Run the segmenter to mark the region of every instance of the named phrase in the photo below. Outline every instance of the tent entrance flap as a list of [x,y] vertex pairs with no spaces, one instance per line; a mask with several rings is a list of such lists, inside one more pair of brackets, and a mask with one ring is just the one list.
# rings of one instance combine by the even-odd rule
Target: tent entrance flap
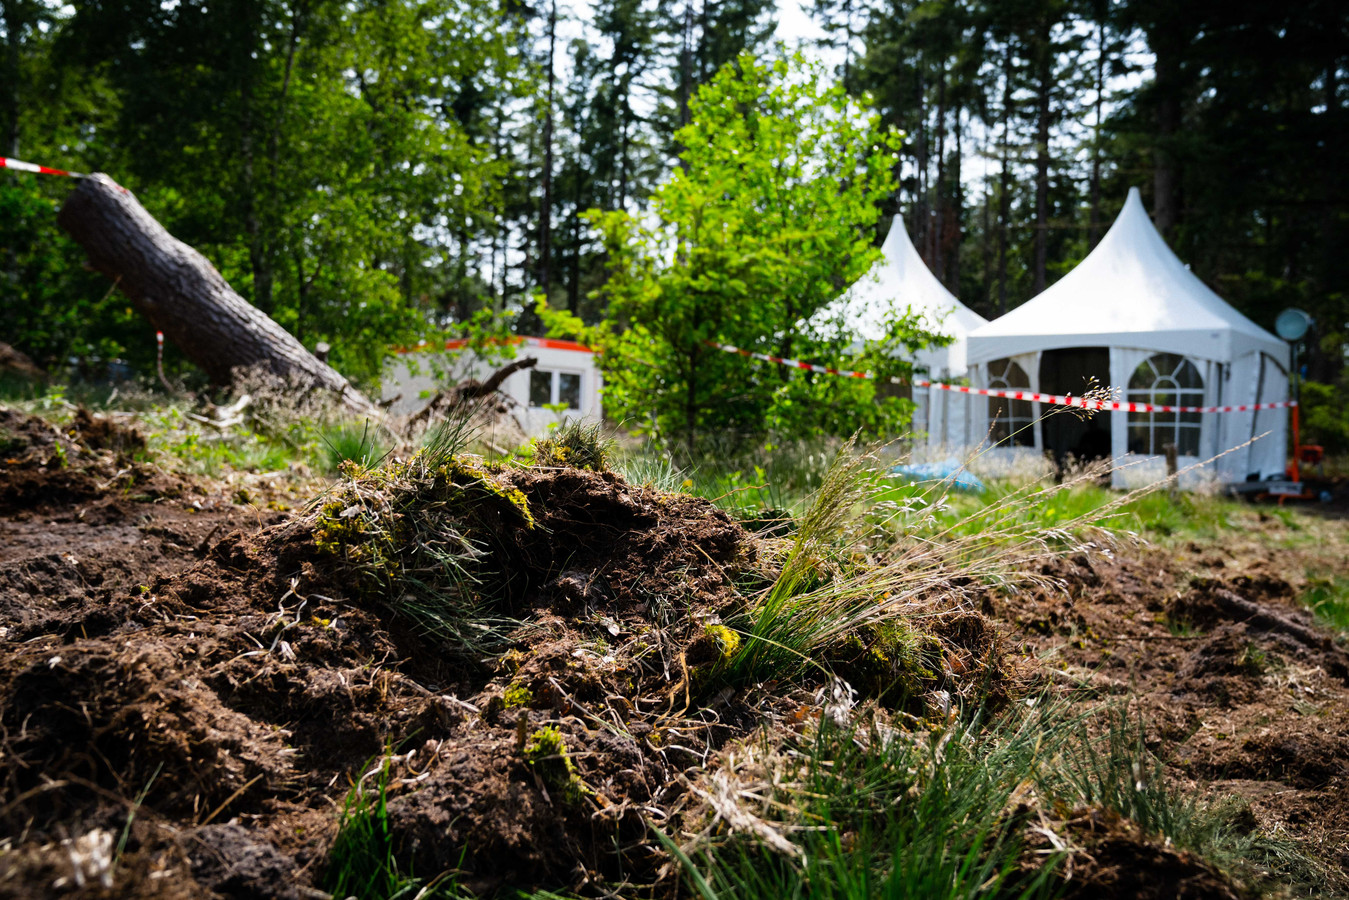
[[[1079,416],[1081,411],[1055,407],[1041,424],[1044,447],[1060,465],[1070,456],[1079,460],[1109,458],[1112,452],[1111,431],[1111,413],[1099,411],[1085,419]],[[1091,389],[1110,385],[1110,349],[1106,347],[1081,347],[1045,351],[1041,354],[1039,388],[1040,392],[1081,396]]]

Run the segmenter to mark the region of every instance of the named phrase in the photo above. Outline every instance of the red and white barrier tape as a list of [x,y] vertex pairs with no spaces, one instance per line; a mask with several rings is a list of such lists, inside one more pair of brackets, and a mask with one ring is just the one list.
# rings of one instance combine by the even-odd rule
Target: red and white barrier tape
[[[1087,409],[1155,413],[1224,413],[1291,408],[1297,405],[1297,401],[1281,401],[1268,403],[1205,407],[1177,406],[1092,399],[1019,390],[985,389],[914,379],[910,382],[895,376],[883,380],[897,384],[910,383],[918,387],[928,387],[955,393],[1043,403]],[[849,378],[876,379],[872,373],[830,368],[797,360],[776,357],[706,340],[708,346],[747,357],[803,370]]]
[[80,178],[85,177],[79,173],[43,166],[5,157],[0,157],[0,169],[8,169],[31,173]]

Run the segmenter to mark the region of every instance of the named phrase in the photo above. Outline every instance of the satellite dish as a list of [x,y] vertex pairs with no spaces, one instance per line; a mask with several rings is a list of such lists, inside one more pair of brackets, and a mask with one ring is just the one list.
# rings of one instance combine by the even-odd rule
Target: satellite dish
[[1294,308],[1289,308],[1280,313],[1275,324],[1276,331],[1280,337],[1287,341],[1297,341],[1302,339],[1313,323],[1312,318],[1304,311]]

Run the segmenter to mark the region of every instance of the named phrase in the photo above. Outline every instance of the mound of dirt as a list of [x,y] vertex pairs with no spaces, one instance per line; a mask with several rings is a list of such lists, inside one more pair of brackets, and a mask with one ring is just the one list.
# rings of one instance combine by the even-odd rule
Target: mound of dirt
[[1226,877],[1188,852],[1179,851],[1141,832],[1137,826],[1117,814],[1096,809],[1075,810],[1063,824],[1063,829],[1077,847],[1058,874],[1063,897],[1073,900],[1240,900],[1241,894]]
[[[728,740],[746,737],[778,703],[783,714],[803,708],[787,686],[754,695],[717,680],[719,621],[742,611],[745,597],[772,578],[777,550],[706,501],[628,484],[613,473],[567,468],[496,468],[460,459],[416,475],[400,462],[370,473],[356,468],[308,511],[210,543],[192,533],[203,556],[50,601],[25,605],[6,620],[5,659],[0,665],[0,778],[15,801],[0,809],[0,827],[23,837],[19,851],[0,858],[0,896],[45,896],[57,878],[75,879],[64,840],[122,830],[133,807],[135,823],[113,877],[118,896],[297,896],[325,883],[326,856],[353,785],[384,785],[391,845],[405,872],[458,872],[462,883],[479,891],[561,885],[581,888],[657,880],[663,861],[646,822],[679,805],[683,771],[702,765]],[[978,613],[957,610],[930,618],[930,641],[951,664],[924,674],[922,688],[959,690],[965,679],[982,682],[1002,649],[996,633]],[[74,585],[74,575],[23,573],[38,591]]]
[[153,466],[134,461],[132,455],[146,448],[142,435],[110,418],[78,409],[68,428],[62,430],[41,418],[0,406],[0,515],[11,516],[37,510],[57,508],[119,492],[125,497],[145,501],[182,495],[186,483]]

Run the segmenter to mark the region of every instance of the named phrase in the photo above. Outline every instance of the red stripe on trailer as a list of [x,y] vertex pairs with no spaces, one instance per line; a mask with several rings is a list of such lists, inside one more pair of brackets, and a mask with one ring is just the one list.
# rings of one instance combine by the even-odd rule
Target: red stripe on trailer
[[[599,351],[576,342],[565,340],[516,336],[507,340],[493,339],[488,343],[495,345],[508,344],[595,354]],[[415,352],[433,351],[439,349],[426,340],[410,347],[404,346],[393,346],[391,351],[400,355]],[[449,339],[442,344],[445,351],[456,351],[465,349],[468,345],[467,339]]]

